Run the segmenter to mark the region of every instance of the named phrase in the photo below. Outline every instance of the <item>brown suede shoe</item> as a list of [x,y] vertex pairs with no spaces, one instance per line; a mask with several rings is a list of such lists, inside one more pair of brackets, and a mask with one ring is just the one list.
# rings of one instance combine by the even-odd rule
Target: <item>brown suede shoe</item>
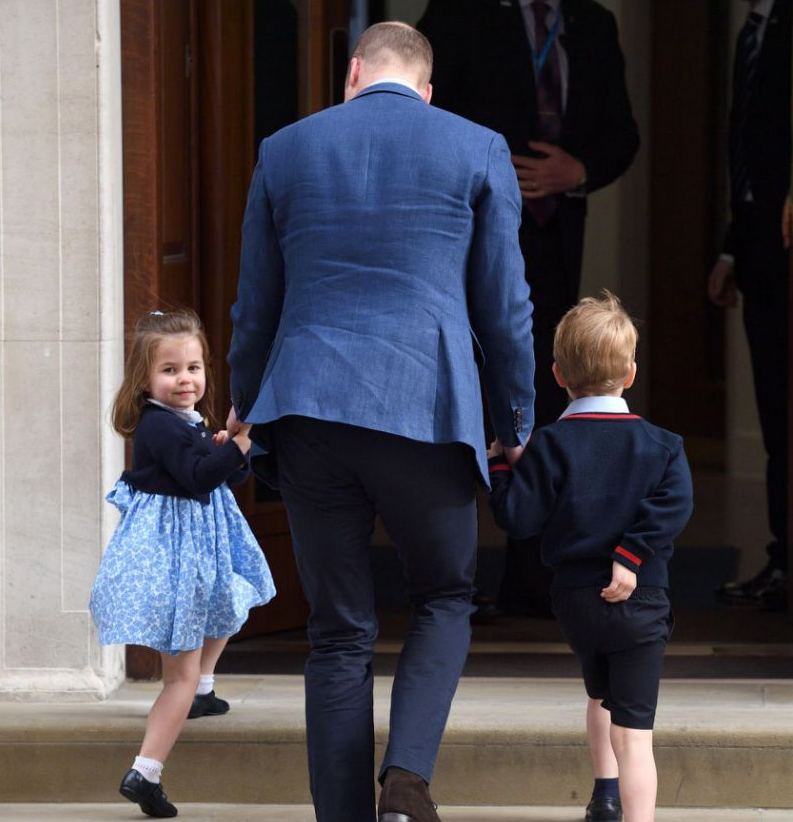
[[378,822],[442,822],[436,812],[437,807],[431,800],[427,783],[415,773],[396,767],[391,767],[387,770],[378,804]]

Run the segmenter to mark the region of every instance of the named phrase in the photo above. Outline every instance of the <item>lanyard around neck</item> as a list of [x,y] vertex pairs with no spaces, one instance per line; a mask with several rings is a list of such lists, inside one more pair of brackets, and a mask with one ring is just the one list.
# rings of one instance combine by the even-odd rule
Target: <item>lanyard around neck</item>
[[[550,51],[554,44],[558,35],[560,28],[562,16],[560,11],[557,11],[555,19],[552,27],[549,31],[542,49],[538,55],[534,47],[530,44],[531,52],[535,75],[535,79],[538,78],[548,58]],[[535,42],[537,38],[537,32],[535,28]]]

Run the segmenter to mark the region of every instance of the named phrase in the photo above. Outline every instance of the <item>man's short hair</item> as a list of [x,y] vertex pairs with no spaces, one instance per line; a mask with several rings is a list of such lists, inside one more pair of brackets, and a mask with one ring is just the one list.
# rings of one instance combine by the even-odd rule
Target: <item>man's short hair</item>
[[388,21],[372,25],[363,32],[356,45],[353,55],[373,65],[397,63],[416,74],[419,87],[425,86],[429,83],[432,71],[433,55],[431,45],[425,36],[408,24],[395,21]]
[[598,395],[611,392],[621,387],[630,374],[631,365],[634,361],[638,335],[636,327],[616,296],[604,288],[599,298],[588,297],[581,299],[578,304],[566,313],[556,328],[553,353],[558,368],[570,391],[581,395]]

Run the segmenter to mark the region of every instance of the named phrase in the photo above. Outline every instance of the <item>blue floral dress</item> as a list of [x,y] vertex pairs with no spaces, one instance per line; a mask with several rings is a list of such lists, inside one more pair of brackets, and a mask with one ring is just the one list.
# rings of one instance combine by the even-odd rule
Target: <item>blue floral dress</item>
[[122,476],[106,499],[118,508],[122,517],[104,553],[90,598],[90,611],[98,628],[100,644],[138,644],[171,654],[201,648],[205,637],[220,638],[235,634],[247,619],[249,609],[266,603],[276,595],[272,577],[261,549],[225,481],[210,492],[208,504],[195,499],[134,489]]

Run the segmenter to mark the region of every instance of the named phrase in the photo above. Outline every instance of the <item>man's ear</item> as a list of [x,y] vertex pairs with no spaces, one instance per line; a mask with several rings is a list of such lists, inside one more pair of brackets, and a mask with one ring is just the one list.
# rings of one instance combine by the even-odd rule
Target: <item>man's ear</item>
[[433,91],[433,87],[431,83],[428,83],[425,90],[420,92],[423,100],[428,104],[430,104],[432,96]]
[[345,102],[354,97],[358,89],[357,87],[360,79],[361,65],[360,58],[354,56],[350,61],[345,82],[344,97]]
[[557,383],[561,388],[566,389],[567,385],[566,381],[560,371],[558,365],[556,361],[554,361],[552,367],[553,374],[555,379]]

